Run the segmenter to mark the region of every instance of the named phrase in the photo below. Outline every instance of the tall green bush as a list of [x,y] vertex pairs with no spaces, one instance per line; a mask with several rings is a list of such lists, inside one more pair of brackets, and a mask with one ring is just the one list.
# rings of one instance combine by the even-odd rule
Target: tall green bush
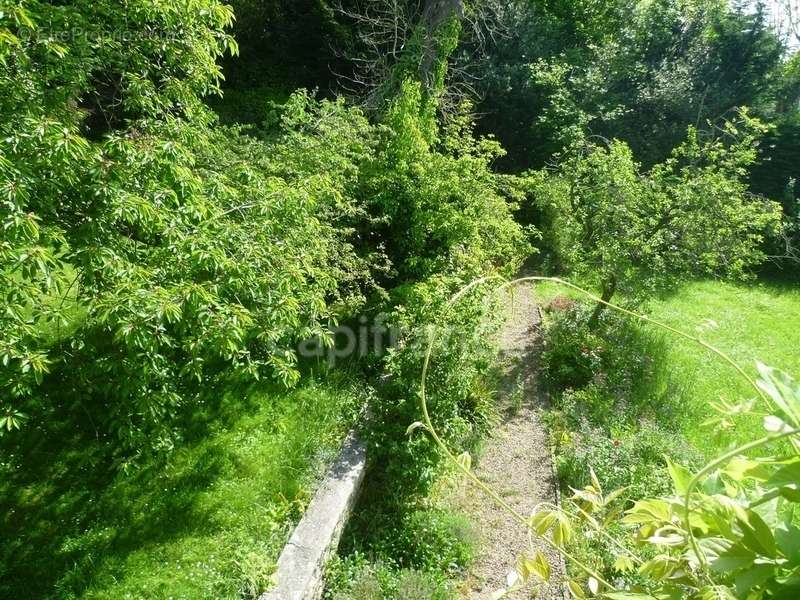
[[[717,133],[708,136],[691,127],[687,140],[673,151],[669,159],[643,173],[626,143],[615,140],[603,146],[581,141],[567,154],[557,172],[541,171],[531,176],[531,188],[537,201],[549,218],[551,242],[560,264],[602,291],[602,299],[607,302],[618,293],[635,302],[688,276],[715,275],[740,277],[765,258],[762,248],[765,237],[776,230],[781,215],[777,203],[749,194],[745,177],[748,168],[756,160],[759,135],[763,134],[763,126],[743,111],[735,122],[729,122]],[[590,321],[595,324],[604,304],[599,304]]]
[[[3,426],[8,429],[19,426],[26,414],[41,419],[51,402],[79,403],[130,449],[169,448],[179,436],[180,416],[222,378],[276,377],[289,386],[298,380],[294,343],[311,336],[327,336],[327,326],[343,308],[362,303],[361,284],[369,271],[350,243],[356,201],[350,190],[357,179],[357,164],[371,154],[365,119],[335,103],[313,104],[301,94],[288,103],[278,135],[268,146],[234,130],[216,128],[200,97],[216,89],[220,75],[215,58],[235,45],[223,31],[233,15],[217,2],[189,2],[169,8],[150,2],[139,2],[123,15],[109,2],[60,5],[27,2],[3,13],[2,113],[0,150],[5,234],[0,251],[0,276],[3,280],[2,361]],[[329,122],[328,128],[309,128],[311,118]],[[47,371],[54,372],[41,389]]]

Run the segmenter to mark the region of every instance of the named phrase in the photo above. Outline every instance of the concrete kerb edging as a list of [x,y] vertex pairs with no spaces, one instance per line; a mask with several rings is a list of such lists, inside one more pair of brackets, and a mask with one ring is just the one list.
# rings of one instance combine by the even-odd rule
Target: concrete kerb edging
[[327,560],[336,549],[345,525],[351,513],[364,477],[366,462],[366,448],[352,431],[345,441],[337,458],[287,543],[278,560],[276,573],[277,583],[273,589],[261,595],[259,600],[319,600],[324,590],[324,570]]

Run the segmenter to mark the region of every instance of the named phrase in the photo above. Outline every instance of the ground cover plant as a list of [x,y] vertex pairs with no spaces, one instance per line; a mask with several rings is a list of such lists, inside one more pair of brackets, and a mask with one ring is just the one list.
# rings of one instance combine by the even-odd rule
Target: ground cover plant
[[362,410],[367,395],[354,381],[310,382],[288,393],[267,386],[230,390],[218,404],[205,402],[184,445],[169,456],[144,462],[126,472],[119,472],[110,460],[108,438],[100,435],[88,418],[80,429],[69,423],[67,410],[53,411],[51,418],[60,422],[44,435],[38,428],[28,431],[15,449],[3,444],[2,477],[3,536],[1,593],[15,598],[162,598],[255,598],[269,585],[279,553],[312,494],[319,477]]
[[[709,363],[704,350],[692,344],[637,327],[633,329],[614,319],[598,336],[580,330],[580,319],[575,312],[579,299],[552,286],[541,285],[537,293],[553,323],[553,345],[548,358],[554,365],[550,373],[556,389],[573,388],[563,400],[570,404],[579,417],[597,415],[606,411],[613,397],[645,408],[653,407],[664,416],[659,420],[675,428],[702,453],[715,453],[751,435],[761,427],[760,418],[741,414],[734,420],[722,418],[727,403],[748,394],[746,384],[728,373],[724,364]],[[691,330],[730,355],[754,378],[757,356],[771,355],[778,367],[789,372],[797,371],[796,336],[797,294],[791,281],[766,277],[757,284],[741,284],[711,280],[685,283],[672,292],[656,298],[647,304],[651,316],[669,325]],[[615,389],[615,393],[598,393],[596,383],[611,372],[611,376],[637,382],[637,386]],[[712,434],[704,423],[719,417]],[[593,397],[601,398],[599,406],[593,409]],[[598,346],[610,354],[602,358]]]

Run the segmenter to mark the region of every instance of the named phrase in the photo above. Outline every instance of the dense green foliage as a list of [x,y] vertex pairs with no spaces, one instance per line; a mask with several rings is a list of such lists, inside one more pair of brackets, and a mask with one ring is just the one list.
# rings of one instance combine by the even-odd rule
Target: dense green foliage
[[[80,1],[4,0],[0,5],[0,407],[4,520],[0,590],[20,597],[28,579],[37,581],[28,595],[63,597],[256,597],[268,584],[272,562],[308,490],[313,468],[353,421],[358,401],[370,405],[363,432],[372,456],[370,483],[336,569],[339,597],[445,597],[453,591],[446,579],[465,567],[472,550],[462,519],[431,507],[430,494],[443,469],[442,455],[426,436],[406,437],[407,425],[419,419],[419,374],[429,325],[448,329],[431,362],[428,398],[437,428],[451,447],[469,448],[492,423],[495,308],[479,285],[445,316],[444,307],[453,293],[478,277],[515,274],[541,234],[548,254],[544,263],[633,304],[696,275],[745,277],[769,255],[800,264],[797,189],[799,63],[760,9],[720,1],[468,0],[293,0],[182,0]],[[550,425],[563,436],[558,471],[574,485],[586,485],[587,460],[612,484],[631,484],[638,493],[663,493],[664,450],[691,463],[696,458],[677,421],[679,393],[646,397],[642,386],[664,375],[648,358],[665,347],[602,312],[569,306],[552,323],[544,364],[558,393]],[[343,361],[362,389],[334,401],[340,364],[301,354],[306,343],[337,349],[333,328],[341,323],[370,333],[388,325],[397,343],[353,352]],[[162,481],[171,494],[142,489],[144,481]],[[500,175],[497,167],[538,171]],[[608,416],[633,406],[621,419]]]
[[[403,82],[385,116],[373,123],[341,100],[319,101],[303,90],[258,110],[265,120],[252,129],[220,126],[202,98],[220,88],[220,55],[237,47],[224,31],[233,18],[229,9],[210,1],[175,3],[143,2],[123,14],[110,3],[57,5],[29,1],[2,11],[2,168],[4,200],[0,274],[3,279],[2,402],[5,451],[11,456],[4,501],[33,528],[53,520],[48,510],[69,516],[75,526],[56,535],[49,577],[40,579],[42,594],[101,597],[105,594],[257,596],[266,586],[280,535],[265,549],[262,533],[228,497],[210,501],[230,504],[229,540],[217,540],[216,526],[175,529],[175,543],[158,537],[159,523],[180,507],[131,493],[151,471],[215,471],[195,484],[174,483],[177,504],[239,475],[212,458],[181,463],[196,445],[198,415],[205,415],[211,427],[224,417],[220,399],[262,378],[284,387],[296,386],[305,373],[297,344],[317,337],[325,346],[334,343],[328,327],[365,309],[369,316],[387,308],[403,339],[386,360],[391,382],[374,401],[373,448],[385,444],[385,467],[408,483],[424,472],[419,493],[432,483],[438,457],[422,444],[403,452],[405,420],[413,420],[413,372],[419,363],[415,338],[438,313],[445,293],[467,279],[502,269],[513,271],[530,250],[527,233],[511,219],[517,188],[489,168],[501,151],[495,142],[474,138],[467,116],[442,129],[436,120],[436,82]],[[486,340],[478,337],[442,362],[440,398],[456,440],[478,434],[484,409],[475,406],[475,387],[487,367]],[[81,506],[72,488],[84,477],[62,481],[65,503],[29,506],[14,490],[35,490],[44,468],[37,435],[51,440],[54,465],[73,463],[70,445],[80,439],[83,457],[97,469],[96,504]],[[277,532],[285,532],[294,513],[281,513],[280,486],[295,486],[289,476],[277,476],[275,487],[261,491]],[[15,559],[25,557],[11,547],[3,562],[9,592],[18,595],[29,572]],[[108,507],[129,511],[131,522],[141,523],[141,536],[107,530]],[[485,316],[478,299],[453,321],[470,332]],[[215,452],[228,455],[239,442],[235,427],[219,434]],[[326,438],[312,436],[294,468],[303,469]],[[308,432],[325,426],[327,413],[308,410]],[[219,553],[215,563],[196,554],[200,537]],[[266,416],[280,400],[272,394],[262,397]],[[332,406],[324,390],[311,396],[322,408]],[[21,532],[6,524],[7,537],[21,544]],[[181,567],[196,560],[210,567],[197,572]],[[261,468],[252,477],[268,477]]]
[[[87,68],[83,61],[120,65],[122,109],[103,120],[120,125],[96,141],[78,104],[99,93],[92,80],[46,102],[27,102],[42,114],[24,116],[9,106],[13,120],[4,123],[5,186],[11,206],[2,274],[16,292],[6,299],[5,391],[18,400],[8,407],[8,425],[17,424],[23,406],[47,370],[54,370],[61,386],[97,406],[98,418],[134,449],[169,446],[178,434],[172,425],[189,402],[221,377],[276,377],[289,386],[298,380],[293,345],[306,338],[326,335],[324,326],[358,306],[371,273],[352,242],[357,230],[363,237],[358,249],[375,264],[379,245],[386,244],[394,273],[389,281],[422,279],[440,273],[469,277],[500,263],[522,240],[500,195],[494,203],[474,202],[497,186],[487,168],[495,150],[448,135],[448,155],[434,151],[436,125],[423,101],[410,85],[379,129],[340,103],[315,103],[305,94],[296,95],[280,110],[278,129],[265,144],[232,130],[208,128],[212,118],[197,97],[214,86],[220,73],[208,66],[231,39],[213,32],[229,23],[230,14],[217,5],[212,23],[194,22],[191,11],[176,11],[174,27],[186,27],[182,19],[207,33],[190,61],[158,85],[139,78],[160,56],[142,55],[125,63],[101,44],[44,50],[37,36],[10,45],[8,60],[30,75],[34,100],[51,86],[35,78],[55,50],[76,60],[76,71]],[[80,323],[53,349],[39,322],[59,329],[68,325],[63,310],[79,307]],[[8,77],[9,102],[23,102],[18,77]],[[144,37],[152,26],[145,11],[140,26]],[[54,175],[44,179],[33,174],[47,170]]]
[[746,105],[771,113],[780,76],[782,48],[779,39],[769,28],[764,13],[731,9],[727,2],[613,0],[606,2],[513,2],[506,17],[515,34],[500,41],[487,66],[487,95],[484,107],[490,111],[489,125],[512,152],[517,165],[538,166],[582,131],[624,140],[633,148],[638,160],[649,166],[666,158],[684,136],[687,127],[723,118],[734,108]]
[[686,277],[708,275],[742,276],[748,267],[761,262],[764,237],[777,227],[780,218],[778,205],[751,197],[742,177],[755,160],[759,125],[742,113],[740,122],[726,124],[719,137],[703,140],[695,129],[690,129],[688,140],[674,150],[669,159],[642,175],[628,145],[615,140],[605,146],[579,144],[564,158],[555,176],[544,170],[531,178],[532,191],[546,219],[559,265],[602,290],[602,298],[607,302],[619,291],[630,301],[639,299]]
[[663,362],[667,342],[613,314],[604,314],[594,331],[587,330],[586,320],[589,308],[576,303],[566,303],[562,300],[553,300],[547,313],[548,346],[542,356],[544,369],[553,393],[553,409],[548,416],[557,456],[557,470],[563,486],[579,488],[588,484],[589,467],[593,467],[607,488],[628,487],[632,498],[668,493],[664,456],[670,456],[687,464],[697,464],[700,453],[692,448],[682,434],[687,423],[685,399],[675,392],[674,383],[668,380]]

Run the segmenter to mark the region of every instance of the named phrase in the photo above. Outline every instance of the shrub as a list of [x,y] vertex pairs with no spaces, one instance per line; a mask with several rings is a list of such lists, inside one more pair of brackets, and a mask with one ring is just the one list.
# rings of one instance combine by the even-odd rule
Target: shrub
[[226,380],[252,381],[270,375],[289,387],[299,380],[294,346],[307,337],[327,335],[327,325],[338,316],[335,307],[362,302],[357,283],[368,271],[348,242],[348,229],[336,227],[339,216],[349,211],[333,168],[324,177],[295,165],[293,173],[280,177],[278,164],[265,159],[265,146],[231,131],[213,131],[172,122],[109,138],[103,151],[107,166],[89,186],[95,199],[94,206],[77,207],[89,219],[81,228],[68,230],[68,246],[61,259],[75,269],[76,303],[83,309],[82,323],[52,353],[57,376],[48,387],[64,387],[93,407],[100,421],[118,437],[125,448],[146,451],[152,447],[168,449],[181,434],[177,426],[180,416],[208,390]]
[[377,424],[369,434],[377,459],[403,494],[424,491],[434,478],[441,458],[429,441],[420,435],[407,439],[406,428],[419,419],[418,382],[429,324],[438,323],[451,333],[437,349],[433,363],[431,396],[439,426],[450,441],[460,445],[485,427],[489,417],[480,382],[490,371],[493,348],[488,334],[495,325],[480,289],[445,315],[443,311],[452,293],[475,277],[499,273],[514,273],[531,249],[528,235],[512,218],[513,201],[506,194],[508,185],[490,171],[490,162],[499,150],[492,141],[475,139],[466,119],[442,131],[437,125],[418,84],[406,83],[388,113],[382,135],[383,142],[361,191],[373,199],[369,205],[377,219],[375,235],[385,241],[396,285],[391,291],[391,323],[400,333],[398,344],[386,355],[384,366],[387,377],[381,399],[372,407]]
[[[530,186],[536,200],[548,215],[554,248],[560,262],[576,276],[601,290],[603,300],[607,302],[620,292],[628,302],[640,302],[655,290],[668,288],[687,276],[712,275],[742,277],[748,269],[765,259],[761,248],[766,234],[777,228],[781,210],[777,203],[750,196],[744,176],[757,157],[758,140],[765,130],[763,125],[742,110],[735,122],[728,122],[713,136],[703,136],[694,128],[689,129],[687,140],[675,149],[667,160],[643,174],[628,145],[615,139],[602,147],[580,141],[565,156],[557,174],[542,170],[530,177]],[[605,305],[599,302],[590,320],[595,325]]]
[[[793,598],[800,588],[795,572],[798,566],[796,508],[800,440],[800,385],[786,374],[759,364],[760,378],[754,386],[763,408],[772,413],[764,419],[765,435],[725,453],[697,472],[676,462],[668,461],[669,488],[661,497],[641,497],[619,519],[622,509],[619,492],[604,493],[598,476],[592,474],[585,488],[575,491],[566,510],[580,509],[584,512],[572,520],[566,517],[567,528],[577,527],[582,537],[602,536],[611,543],[606,546],[615,560],[590,573],[584,571],[578,578],[610,599],[674,597],[697,598]],[[543,514],[532,519],[539,534],[545,534],[550,517]],[[775,454],[751,459],[746,453],[768,448]],[[608,577],[608,571],[623,574],[624,580]],[[581,585],[573,581],[569,587],[580,590]],[[613,543],[614,535],[621,541]]]
[[665,342],[662,338],[615,314],[605,314],[595,329],[587,325],[589,310],[585,305],[573,305],[567,310],[552,315],[546,326],[546,342],[542,357],[542,365],[547,380],[553,388],[556,406],[573,419],[583,417],[594,423],[613,421],[615,415],[623,414],[632,419],[649,412],[662,414],[670,409],[670,398],[661,397],[660,388],[664,376],[659,360],[665,353]]
[[634,429],[609,431],[587,425],[560,438],[557,450],[556,466],[559,479],[565,489],[572,488],[581,489],[590,483],[589,478],[590,469],[594,469],[599,479],[610,489],[626,488],[626,497],[635,498],[655,496],[668,493],[670,489],[669,476],[665,456],[686,465],[700,465],[699,453],[679,434],[666,430],[654,423],[646,421]]
[[464,569],[472,559],[476,538],[468,517],[439,510],[414,510],[404,517],[395,535],[386,537],[388,545],[384,552],[386,556],[393,556],[399,565],[429,572],[454,574]]
[[[268,145],[230,129],[212,127],[214,117],[202,104],[201,95],[216,90],[220,74],[215,58],[235,44],[222,30],[232,21],[229,9],[210,0],[167,10],[152,2],[140,2],[123,16],[113,3],[72,3],[63,6],[35,3],[2,13],[2,62],[15,66],[0,73],[3,118],[0,122],[0,187],[5,190],[2,223],[7,235],[0,246],[0,276],[4,289],[0,322],[6,334],[0,347],[0,385],[4,430],[19,426],[26,413],[40,422],[52,404],[80,402],[116,438],[123,454],[170,449],[181,436],[181,418],[220,382],[274,377],[290,387],[299,377],[293,345],[309,336],[326,336],[328,324],[363,301],[370,271],[352,243],[359,212],[353,189],[358,179],[358,166],[371,152],[366,119],[338,103],[316,103],[300,93],[288,102],[281,129]],[[51,43],[49,34],[79,31],[88,35],[70,35],[67,47]],[[124,45],[114,37],[122,30],[136,40]],[[312,130],[309,121],[322,118],[328,126]],[[153,28],[170,40],[155,43]]]
[[[91,268],[115,270],[121,278],[137,276],[121,256],[135,254],[171,222],[156,209],[171,207],[180,223],[197,222],[209,215],[185,197],[196,194],[184,166],[169,170],[168,158],[185,159],[182,146],[165,140],[163,146],[147,135],[137,143],[141,125],[149,128],[155,118],[174,122],[186,118],[203,125],[210,120],[200,96],[217,90],[221,74],[216,61],[225,51],[235,51],[235,42],[224,31],[234,18],[229,8],[214,0],[178,1],[173,10],[163,10],[160,2],[144,0],[120,12],[118,2],[80,0],[68,3],[20,2],[5,5],[0,13],[0,102],[0,223],[4,233],[0,248],[0,280],[2,287],[0,362],[0,392],[4,398],[0,416],[4,431],[19,426],[24,418],[22,403],[42,381],[54,358],[49,355],[42,326],[60,327],[71,315],[76,271],[67,267],[82,252],[96,256]],[[140,151],[140,158],[153,160],[134,166],[120,164],[122,146]],[[134,178],[146,174],[144,186],[163,175],[163,187],[145,192]],[[114,141],[99,143],[106,134],[117,134]],[[95,277],[82,269],[76,272],[81,279]],[[121,247],[109,249],[106,242],[114,238]]]

